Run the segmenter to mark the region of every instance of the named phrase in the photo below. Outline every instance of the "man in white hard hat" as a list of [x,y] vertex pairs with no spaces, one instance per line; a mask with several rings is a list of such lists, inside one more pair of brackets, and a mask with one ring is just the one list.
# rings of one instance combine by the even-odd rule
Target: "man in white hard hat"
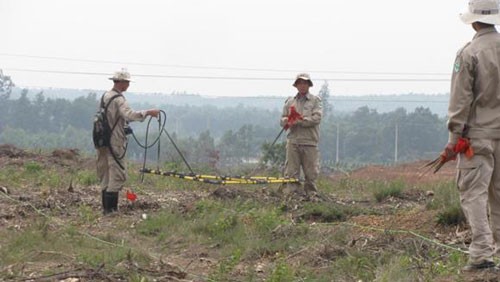
[[468,10],[460,15],[461,20],[466,24],[470,24],[476,33],[472,40],[458,51],[453,67],[448,115],[448,123],[449,137],[448,142],[442,154],[449,160],[458,154],[457,175],[457,184],[460,194],[461,206],[472,231],[472,239],[469,249],[469,260],[463,271],[485,270],[498,270],[493,261],[494,256],[500,254],[500,94],[500,36],[494,25],[500,24],[500,6],[498,0],[469,0]]
[[301,73],[297,75],[293,85],[298,91],[296,95],[287,99],[284,106],[280,124],[288,130],[286,149],[285,176],[298,179],[300,175],[301,167],[304,173],[305,181],[303,188],[299,183],[286,184],[285,187],[290,187],[289,191],[306,197],[306,199],[313,199],[317,194],[316,180],[319,174],[319,152],[318,148],[319,138],[319,128],[322,116],[322,106],[321,99],[317,96],[310,93],[309,88],[314,86],[308,73]]
[[110,146],[97,148],[97,174],[101,184],[103,213],[106,215],[118,210],[118,194],[122,189],[127,178],[126,171],[126,164],[124,160],[127,146],[127,138],[125,130],[129,121],[143,121],[147,116],[158,117],[159,113],[159,109],[152,109],[140,111],[134,111],[128,104],[123,94],[128,88],[131,82],[130,75],[125,69],[114,73],[109,79],[113,81],[113,88],[102,95],[100,108],[107,106],[106,114],[108,122],[111,128],[111,133]]

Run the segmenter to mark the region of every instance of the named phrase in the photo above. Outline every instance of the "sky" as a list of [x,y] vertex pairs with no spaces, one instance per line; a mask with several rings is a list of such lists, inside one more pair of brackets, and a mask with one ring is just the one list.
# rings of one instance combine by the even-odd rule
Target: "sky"
[[467,8],[467,0],[426,0],[412,1],[390,0],[352,0],[348,1],[318,0],[213,0],[209,1],[195,0],[120,0],[0,0],[0,24],[2,28],[0,44],[0,68],[19,87],[43,87],[105,90],[113,87],[109,78],[115,71],[125,68],[131,73],[133,81],[128,91],[136,93],[188,93],[209,96],[289,96],[295,93],[292,83],[298,72],[309,72],[315,85],[310,91],[317,94],[323,84],[328,83],[330,95],[352,96],[417,93],[438,94],[448,93],[452,67],[457,51],[473,37],[474,32],[470,26],[461,22],[458,15]]

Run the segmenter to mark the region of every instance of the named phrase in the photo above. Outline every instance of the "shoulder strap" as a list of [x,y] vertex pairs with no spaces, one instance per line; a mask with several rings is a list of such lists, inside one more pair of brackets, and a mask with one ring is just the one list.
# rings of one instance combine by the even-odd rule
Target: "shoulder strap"
[[100,106],[100,108],[104,108],[104,99],[103,101],[105,93],[103,93],[101,97]]
[[[104,105],[104,102],[103,97],[104,99],[104,94],[102,95],[101,100],[101,108],[105,109],[104,110],[104,114],[106,117],[107,120],[107,111],[109,106],[114,99],[118,97],[123,97],[123,95],[119,93],[110,98],[110,99],[106,105]],[[118,122],[118,119],[117,119],[112,127],[111,126],[111,131],[113,131],[116,126]]]
[[[119,93],[115,95],[110,98],[110,99],[104,108],[104,112],[106,116],[107,115],[107,111],[110,104],[114,99],[119,97],[123,97],[123,95]],[[118,122],[118,119],[117,119],[111,129],[113,131],[116,126]]]
[[105,94],[102,95],[101,100],[101,108],[104,108],[107,113],[107,109],[112,101],[116,98],[119,97],[123,97],[123,95],[119,93],[111,97],[107,104],[105,106],[104,103],[104,96]]

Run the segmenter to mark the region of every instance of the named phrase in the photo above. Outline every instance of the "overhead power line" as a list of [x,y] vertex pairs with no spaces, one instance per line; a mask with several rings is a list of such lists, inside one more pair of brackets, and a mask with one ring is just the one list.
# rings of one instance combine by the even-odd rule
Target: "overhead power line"
[[[164,78],[179,79],[196,79],[219,80],[249,80],[272,81],[290,81],[289,77],[285,78],[271,77],[257,77],[235,76],[199,76],[177,75],[166,75],[144,74],[134,74],[134,77]],[[341,82],[449,82],[449,79],[433,78],[351,78],[317,78],[314,80],[321,80]],[[43,73],[63,74],[74,75],[85,75],[108,76],[110,73],[90,72],[64,71],[51,70],[33,69],[11,68],[6,68],[4,69],[10,71]]]
[[330,100],[332,100],[336,102],[336,103],[341,102],[370,102],[375,103],[379,102],[388,103],[396,103],[400,102],[407,103],[444,103],[446,104],[450,102],[448,100],[444,101],[434,100],[400,100],[398,99],[386,100],[380,99],[382,100],[359,99],[339,99],[335,97],[331,97]]
[[[328,100],[335,103],[341,103],[345,102],[349,103],[356,102],[384,103],[415,103],[430,104],[439,103],[445,104],[449,103],[448,99],[444,100],[417,100],[395,99],[377,99],[355,98],[343,98],[347,96],[341,96],[341,98],[334,96],[330,96]],[[243,99],[247,99],[258,100],[256,99],[265,100],[283,100],[288,97],[281,97],[251,96],[235,97],[217,96],[217,98],[226,98]]]
[[[170,64],[145,63],[137,62],[124,62],[104,60],[85,59],[81,59],[62,57],[41,56],[35,55],[0,53],[0,56],[28,58],[50,60],[81,62],[109,64],[132,65],[146,66],[170,68],[202,69],[222,70],[241,71],[275,72],[301,72],[305,70],[294,69],[252,68],[233,67],[213,66],[200,66],[192,65]],[[360,75],[401,75],[424,76],[450,76],[450,73],[446,73],[430,72],[426,73],[418,72],[376,72],[354,71],[317,70],[308,70],[309,72],[316,73],[346,74],[351,75],[355,74]]]

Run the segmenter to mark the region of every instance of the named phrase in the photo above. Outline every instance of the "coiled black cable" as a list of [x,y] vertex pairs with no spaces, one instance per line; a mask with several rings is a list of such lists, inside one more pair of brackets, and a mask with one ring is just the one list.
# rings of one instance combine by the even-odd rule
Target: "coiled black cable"
[[[161,134],[165,133],[176,150],[179,154],[186,165],[190,171],[192,175],[196,175],[195,174],[191,167],[182,153],[179,149],[174,141],[171,137],[167,130],[165,129],[167,117],[165,112],[161,109],[158,118],[158,135],[152,144],[148,145],[149,130],[153,117],[150,117],[148,121],[145,136],[145,143],[143,144],[139,141],[133,132],[132,133],[133,138],[140,147],[144,149],[143,168],[141,171],[145,170],[147,154],[147,150],[152,147],[158,143],[157,156],[157,168],[158,170],[160,165],[161,139]],[[144,172],[141,173],[141,182],[145,181],[144,180]]]

